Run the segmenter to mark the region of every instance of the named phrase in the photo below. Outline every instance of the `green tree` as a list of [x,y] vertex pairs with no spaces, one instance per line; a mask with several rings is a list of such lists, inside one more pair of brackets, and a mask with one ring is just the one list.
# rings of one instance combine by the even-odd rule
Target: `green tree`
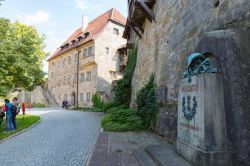
[[42,62],[45,57],[45,52],[43,51],[45,47],[44,40],[44,36],[40,36],[35,28],[30,26],[25,25],[18,22],[12,23],[8,20],[4,18],[0,18],[0,96],[5,96],[7,93],[16,88],[24,88],[28,90],[32,90],[35,86],[39,85],[43,82],[44,74],[42,70]]
[[92,97],[92,102],[94,107],[97,108],[102,108],[103,106],[103,102],[100,95],[97,93],[95,93]]

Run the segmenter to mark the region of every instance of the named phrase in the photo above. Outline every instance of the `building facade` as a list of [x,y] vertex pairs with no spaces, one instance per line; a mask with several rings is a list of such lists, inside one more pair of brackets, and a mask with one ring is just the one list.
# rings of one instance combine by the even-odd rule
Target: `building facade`
[[64,43],[48,60],[49,64],[48,81],[48,88],[50,93],[54,97],[58,104],[61,104],[64,99],[67,99],[71,105],[77,105],[83,107],[91,107],[92,105],[91,98],[94,93],[99,93],[104,100],[109,100],[112,96],[112,82],[122,78],[122,74],[119,70],[119,48],[123,46],[126,42],[122,37],[126,21],[126,19],[115,9],[111,9],[87,24],[84,18],[82,27],[76,30]]
[[227,130],[228,145],[233,157],[233,165],[250,165],[250,99],[250,93],[249,89],[250,79],[250,61],[249,57],[250,53],[250,0],[214,0],[210,1],[202,0],[198,1],[194,0],[189,1],[183,0],[128,0],[129,4],[128,22],[125,31],[124,35],[128,40],[128,45],[138,45],[137,62],[132,82],[132,99],[131,106],[136,107],[135,101],[137,91],[147,83],[151,73],[155,73],[157,86],[162,96],[163,107],[159,111],[155,131],[158,133],[175,142],[177,134],[177,112],[178,92],[179,84],[185,68],[187,56],[194,52],[199,52],[206,53],[217,59],[218,63],[218,68],[223,77],[224,94]]

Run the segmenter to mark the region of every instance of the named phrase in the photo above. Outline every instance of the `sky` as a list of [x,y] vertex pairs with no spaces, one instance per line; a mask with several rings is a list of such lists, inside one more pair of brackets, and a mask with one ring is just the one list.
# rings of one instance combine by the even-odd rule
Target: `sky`
[[[89,21],[90,21],[112,8],[116,8],[125,17],[127,17],[127,0],[0,0],[1,5],[0,8],[0,17],[4,17],[9,19],[12,21],[19,21],[22,23],[36,27],[39,33],[47,36],[45,41],[46,45],[45,51],[52,53],[78,28],[82,25],[82,17],[83,15],[87,16]],[[47,72],[47,66],[46,61],[43,70]]]

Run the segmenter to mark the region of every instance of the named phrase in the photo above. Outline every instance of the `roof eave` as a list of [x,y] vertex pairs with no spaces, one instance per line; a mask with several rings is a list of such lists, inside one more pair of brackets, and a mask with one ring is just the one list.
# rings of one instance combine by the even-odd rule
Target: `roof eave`
[[75,46],[71,48],[64,50],[66,51],[60,52],[60,53],[55,55],[55,56],[52,57],[47,60],[48,62],[53,59],[63,54],[64,54],[64,53],[76,48],[88,43],[95,40],[93,39],[95,38],[93,38],[89,40],[80,44],[78,44]]

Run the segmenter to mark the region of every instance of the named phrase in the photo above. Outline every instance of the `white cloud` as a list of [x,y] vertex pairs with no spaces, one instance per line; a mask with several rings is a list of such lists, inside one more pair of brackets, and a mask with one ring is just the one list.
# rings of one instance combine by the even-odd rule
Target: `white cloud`
[[75,4],[76,2],[76,7],[83,11],[89,10],[90,11],[96,11],[100,10],[103,6],[104,5],[100,3],[98,4],[91,4],[86,1],[88,0],[74,0]]
[[27,13],[23,15],[23,19],[24,23],[28,24],[29,25],[36,25],[46,23],[50,22],[49,21],[49,17],[50,17],[49,13],[45,11],[40,10],[35,13],[31,14],[27,14]]
[[85,0],[74,0],[74,2],[75,2],[77,7],[82,10],[88,9],[87,8],[87,1]]

